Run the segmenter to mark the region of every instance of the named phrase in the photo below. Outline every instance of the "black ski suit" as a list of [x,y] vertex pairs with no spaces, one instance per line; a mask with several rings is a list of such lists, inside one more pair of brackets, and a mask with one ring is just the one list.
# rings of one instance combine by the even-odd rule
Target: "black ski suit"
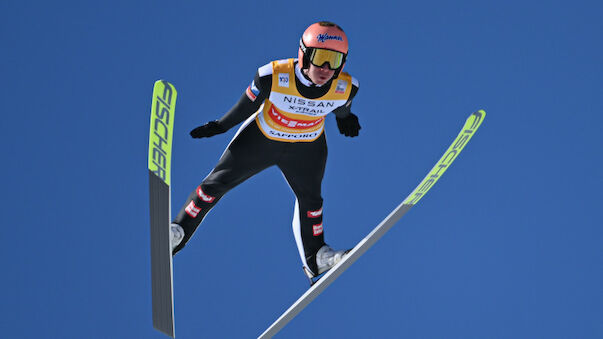
[[[275,140],[269,139],[257,121],[257,114],[262,114],[262,104],[269,103],[274,78],[271,63],[258,69],[253,81],[234,107],[217,121],[224,131],[246,120],[228,146],[214,169],[190,195],[173,222],[181,225],[185,232],[184,241],[174,250],[174,254],[183,248],[205,216],[228,191],[252,176],[269,167],[275,165],[280,169],[297,198],[293,223],[293,230],[304,266],[313,272],[317,272],[315,254],[325,244],[322,220],[322,209],[321,184],[325,169],[327,154],[326,138],[323,129],[315,140],[302,142]],[[351,136],[357,135],[360,127],[356,116],[350,112],[351,101],[359,88],[354,78],[345,104],[332,111],[335,115],[341,132]],[[295,61],[295,85],[298,92],[305,98],[310,100],[322,98],[336,84],[337,78],[322,86],[315,86],[301,73]]]

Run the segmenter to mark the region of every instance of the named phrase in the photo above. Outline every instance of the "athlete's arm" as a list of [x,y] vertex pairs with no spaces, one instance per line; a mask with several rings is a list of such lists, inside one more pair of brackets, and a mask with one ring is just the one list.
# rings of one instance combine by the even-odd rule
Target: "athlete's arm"
[[257,111],[265,99],[269,97],[272,81],[272,74],[261,76],[259,72],[256,72],[254,79],[235,105],[221,118],[217,121],[227,130],[239,124]]
[[219,119],[207,123],[192,130],[189,134],[194,138],[198,138],[209,137],[226,132],[231,128],[237,125],[246,119],[258,110],[264,100],[269,97],[272,82],[272,78],[271,74],[263,74],[262,67],[259,69],[251,83],[235,105]]

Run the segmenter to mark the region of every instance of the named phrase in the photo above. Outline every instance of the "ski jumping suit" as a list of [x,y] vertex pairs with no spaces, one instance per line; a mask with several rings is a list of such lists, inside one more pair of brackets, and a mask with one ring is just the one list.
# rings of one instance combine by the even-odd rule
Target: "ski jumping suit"
[[332,111],[338,118],[350,115],[351,101],[358,89],[358,83],[355,78],[344,72],[324,85],[316,86],[305,77],[297,65],[297,59],[277,60],[259,68],[253,81],[236,105],[218,121],[226,130],[245,120],[243,124],[227,147],[215,168],[191,194],[173,222],[181,225],[185,232],[184,240],[173,252],[179,251],[190,238],[204,217],[225,193],[252,176],[273,165],[278,166],[296,196],[293,230],[302,262],[313,273],[317,273],[315,254],[325,244],[323,231],[321,186],[327,158],[327,146],[324,131],[324,117]]

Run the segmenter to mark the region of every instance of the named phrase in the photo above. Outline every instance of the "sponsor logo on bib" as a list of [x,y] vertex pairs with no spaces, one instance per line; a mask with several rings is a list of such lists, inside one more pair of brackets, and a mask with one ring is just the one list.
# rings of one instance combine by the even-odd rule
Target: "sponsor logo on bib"
[[287,73],[280,73],[278,74],[278,78],[279,86],[282,87],[289,87],[289,74]]

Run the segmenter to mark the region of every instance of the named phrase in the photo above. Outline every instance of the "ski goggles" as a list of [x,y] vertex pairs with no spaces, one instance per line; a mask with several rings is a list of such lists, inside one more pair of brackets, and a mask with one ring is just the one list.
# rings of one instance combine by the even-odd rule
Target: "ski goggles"
[[332,70],[337,70],[342,66],[344,59],[344,55],[343,53],[330,50],[315,48],[311,48],[309,52],[309,60],[314,66],[321,67],[326,63],[328,63],[328,68]]
[[307,56],[309,60],[314,66],[321,67],[326,63],[328,63],[328,68],[332,70],[337,70],[344,64],[346,55],[343,53],[331,50],[319,48],[312,48],[306,47],[302,40],[300,41],[302,50]]

